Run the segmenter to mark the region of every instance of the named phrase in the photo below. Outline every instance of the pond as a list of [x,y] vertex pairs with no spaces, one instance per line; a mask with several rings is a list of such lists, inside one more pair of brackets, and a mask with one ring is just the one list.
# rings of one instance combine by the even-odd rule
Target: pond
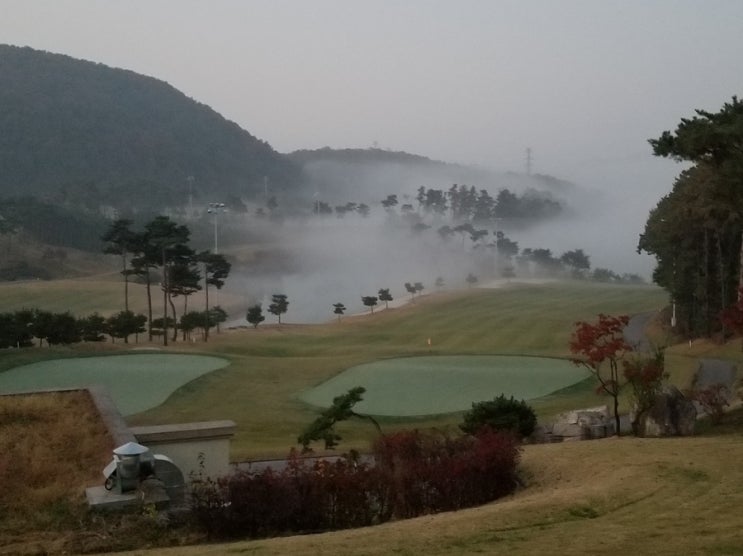
[[54,388],[81,387],[92,385],[102,385],[107,389],[122,415],[131,415],[160,405],[178,388],[200,376],[229,365],[229,360],[211,356],[176,354],[157,354],[147,353],[50,360],[14,368],[0,374],[0,393],[7,393]]
[[429,356],[382,360],[353,367],[312,389],[301,393],[300,400],[317,407],[330,407],[334,398],[359,385],[365,388],[364,400],[354,407],[360,413],[382,416],[417,416],[452,413],[470,409],[473,402],[490,400],[501,394],[518,399],[528,400],[542,397],[581,381],[589,376],[588,372],[563,359],[520,356]]

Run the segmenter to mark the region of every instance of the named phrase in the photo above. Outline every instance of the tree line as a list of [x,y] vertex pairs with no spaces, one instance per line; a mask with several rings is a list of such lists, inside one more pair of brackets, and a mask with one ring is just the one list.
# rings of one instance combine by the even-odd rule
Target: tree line
[[[209,287],[222,288],[232,266],[223,255],[206,251],[197,252],[189,246],[190,232],[187,226],[176,223],[166,216],[157,216],[140,231],[134,231],[130,219],[120,219],[114,220],[102,238],[105,244],[104,253],[119,255],[124,287],[124,311],[129,313],[129,282],[132,277],[145,283],[148,309],[147,320],[148,339],[152,341],[158,323],[164,346],[168,344],[169,332],[171,341],[176,341],[179,325],[185,339],[189,331],[200,326],[204,331],[204,339],[208,340],[210,329],[227,319],[223,309],[209,306]],[[205,307],[203,312],[188,312],[188,297],[204,288]],[[158,287],[162,295],[162,318],[157,322],[153,320],[153,287]],[[179,322],[174,301],[178,296],[183,299],[182,315]]]
[[[389,194],[380,203],[388,214],[402,217],[414,235],[421,234],[433,229],[423,216],[433,217],[433,221],[449,218],[452,223],[439,225],[435,230],[441,241],[448,242],[458,238],[464,246],[468,239],[473,249],[494,251],[498,263],[502,264],[501,273],[504,278],[515,277],[517,268],[520,274],[560,277],[566,275],[573,278],[621,284],[643,284],[645,279],[634,273],[619,273],[607,268],[598,267],[591,272],[589,256],[580,249],[569,250],[556,257],[548,248],[519,248],[518,242],[508,237],[502,229],[489,230],[475,226],[498,226],[504,220],[533,219],[557,216],[562,210],[560,203],[551,199],[548,194],[532,190],[526,192],[520,197],[506,189],[501,190],[495,199],[484,189],[477,192],[474,187],[454,184],[448,191],[419,187],[416,198],[418,205],[417,209],[410,203],[400,204],[397,194]],[[350,202],[335,207],[336,217],[341,218],[348,214],[356,214],[366,218],[371,210],[366,204]],[[334,210],[330,204],[315,200],[313,210],[314,214],[333,214]]]
[[[539,219],[553,217],[561,213],[563,207],[547,193],[531,189],[519,196],[506,188],[500,190],[495,198],[485,189],[476,190],[475,186],[470,186],[453,184],[448,190],[428,188],[421,186],[416,193],[417,208],[411,203],[400,203],[398,194],[389,194],[380,203],[386,212],[393,212],[398,205],[401,214],[410,215],[416,212],[432,215],[449,216],[453,221],[468,222],[491,222],[497,219]],[[322,215],[334,214],[340,218],[350,213],[357,213],[366,218],[370,213],[370,207],[364,203],[351,202],[333,206],[329,202],[315,200],[312,213]]]
[[416,200],[423,211],[427,213],[443,215],[448,213],[453,221],[487,222],[502,218],[529,218],[534,219],[555,216],[561,212],[562,208],[559,202],[551,198],[548,194],[531,189],[519,196],[506,188],[500,190],[494,199],[486,189],[476,190],[475,186],[470,186],[453,184],[447,191],[422,187],[417,190]]
[[[107,318],[97,313],[82,317],[77,317],[69,312],[55,313],[36,308],[0,313],[0,349],[38,346],[67,345],[80,342],[103,342],[109,338],[114,344],[117,338],[128,344],[130,336],[134,336],[137,342],[140,335],[148,331],[146,315],[126,310],[117,312]],[[211,309],[208,315],[204,312],[192,311],[182,316],[178,323],[178,328],[184,333],[184,339],[190,338],[193,330],[217,327],[226,320],[227,314],[217,305]],[[152,330],[154,335],[163,335],[163,318],[155,318],[152,322]],[[171,330],[174,326],[174,322],[171,318],[168,325]]]
[[652,279],[668,291],[677,313],[676,325],[680,331],[692,335],[708,336],[720,332],[725,336],[727,332],[719,316],[740,298],[743,284],[743,156],[743,103],[734,97],[715,113],[697,109],[692,118],[682,118],[675,131],[664,131],[659,138],[649,140],[655,155],[690,164],[677,176],[670,193],[664,196],[651,211],[638,244],[638,251],[644,251],[656,257],[657,264]]
[[38,341],[38,346],[42,347],[45,341],[48,346],[70,344],[83,341],[90,342],[100,342],[105,340],[107,334],[114,342],[118,337],[128,343],[129,336],[144,333],[146,319],[145,315],[136,315],[130,311],[122,311],[107,318],[95,313],[85,317],[76,317],[69,312],[55,313],[38,309],[23,309],[13,312],[0,313],[0,348],[16,347],[21,348],[35,345],[34,340]]

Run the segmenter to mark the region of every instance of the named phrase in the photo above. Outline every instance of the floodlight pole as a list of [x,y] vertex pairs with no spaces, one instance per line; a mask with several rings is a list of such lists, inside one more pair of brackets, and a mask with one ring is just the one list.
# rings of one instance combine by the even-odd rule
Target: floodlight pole
[[190,219],[194,217],[193,206],[193,192],[192,192],[194,180],[195,180],[194,176],[189,175],[186,179],[188,185],[189,191],[188,190],[189,198],[189,203],[188,218]]
[[214,253],[217,254],[218,252],[218,214],[227,212],[227,209],[224,203],[209,203],[208,207],[207,212],[214,215]]

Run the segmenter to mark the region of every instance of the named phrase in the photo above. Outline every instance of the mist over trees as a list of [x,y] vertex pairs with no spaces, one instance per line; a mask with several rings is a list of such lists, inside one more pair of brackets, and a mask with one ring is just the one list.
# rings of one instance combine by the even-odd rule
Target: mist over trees
[[[468,166],[441,161],[410,153],[373,148],[359,149],[333,149],[326,147],[314,150],[302,150],[289,153],[288,157],[303,168],[303,179],[309,193],[326,198],[351,197],[366,203],[377,202],[376,196],[382,184],[392,185],[405,194],[393,200],[396,206],[412,205],[414,193],[422,184],[448,187],[452,184],[478,184],[478,188],[484,188],[491,192],[506,188],[516,192],[529,190],[548,191],[557,197],[563,199],[575,194],[578,189],[574,184],[553,177],[540,174],[527,175],[523,174],[495,172],[487,168]],[[412,196],[408,198],[406,194],[411,192]]]
[[[0,197],[0,242],[16,250],[20,259],[0,261],[0,279],[49,278],[71,248],[110,253],[122,277],[123,311],[129,310],[129,284],[143,284],[147,293],[147,335],[171,342],[201,328],[205,339],[226,317],[210,301],[223,286],[244,304],[227,308],[241,314],[260,303],[272,313],[274,291],[283,291],[292,301],[292,318],[316,320],[327,317],[329,303],[337,302],[356,312],[367,293],[378,292],[380,304],[407,292],[420,295],[424,286],[457,288],[490,283],[493,279],[566,277],[636,283],[641,277],[590,266],[590,254],[548,232],[525,239],[522,234],[570,220],[576,214],[575,195],[582,195],[579,187],[551,176],[506,173],[438,161],[417,155],[380,149],[321,149],[284,155],[162,81],[125,71],[26,48],[0,47],[0,71],[10,79],[0,94]],[[22,255],[29,241],[41,242],[45,256],[32,264]],[[204,249],[217,239],[217,223],[220,249],[232,250],[230,264]],[[215,220],[205,209],[216,202],[230,210]],[[206,297],[204,306],[195,311],[191,300],[196,292]],[[382,294],[379,282],[394,286]]]
[[[578,246],[560,253],[542,246],[522,247],[517,239],[531,221],[548,221],[562,216],[543,216],[561,205],[547,196],[494,194],[468,186],[453,185],[442,189],[419,187],[417,192],[380,193],[375,202],[308,199],[287,207],[271,196],[263,204],[242,200],[245,211],[232,210],[219,216],[219,242],[227,251],[247,243],[271,247],[254,249],[250,257],[233,261],[234,286],[246,299],[245,306],[230,308],[244,313],[249,303],[271,304],[274,286],[282,289],[296,302],[294,314],[299,321],[320,320],[333,300],[349,304],[349,309],[356,312],[362,295],[379,289],[380,277],[396,286],[388,295],[398,295],[406,279],[419,279],[410,283],[412,297],[421,292],[423,284],[456,288],[476,284],[468,276],[476,277],[480,286],[496,279],[527,278],[574,278],[623,283],[643,282],[639,276],[590,267],[590,255]],[[215,223],[203,206],[200,213],[156,217],[144,223],[124,217],[109,221],[109,228],[98,236],[104,238],[104,249],[118,258],[124,292],[124,311],[128,307],[126,289],[132,280],[144,284],[148,292],[148,332],[174,341],[177,326],[187,337],[194,328],[203,328],[207,338],[214,319],[205,317],[200,321],[190,314],[189,300],[196,291],[206,295],[205,311],[210,314],[209,295],[222,281],[208,251],[198,251],[191,247],[191,228],[198,230],[201,246],[212,241]],[[499,198],[514,200],[527,199],[525,206],[545,206],[534,219],[500,216]],[[333,283],[342,282],[341,289],[349,290],[358,284],[358,294],[316,293],[329,285],[328,273],[334,273]],[[307,318],[308,298],[325,307]],[[322,205],[343,207],[342,212],[317,210]],[[152,285],[160,285],[162,300],[156,301]],[[7,238],[16,233],[15,228],[8,227]],[[186,315],[185,329],[177,320]],[[368,242],[369,248],[357,249]]]

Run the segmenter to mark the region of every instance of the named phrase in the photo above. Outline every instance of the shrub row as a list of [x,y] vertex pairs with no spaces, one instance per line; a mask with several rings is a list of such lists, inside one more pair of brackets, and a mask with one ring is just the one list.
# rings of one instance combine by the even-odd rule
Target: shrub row
[[334,461],[316,460],[310,464],[293,450],[283,471],[266,470],[259,472],[243,471],[215,480],[197,480],[193,482],[192,510],[197,522],[212,539],[270,536],[287,533],[306,533],[366,526],[387,521],[482,504],[512,492],[516,485],[516,468],[520,455],[519,444],[515,437],[507,433],[486,430],[475,436],[452,437],[416,432],[404,432],[380,437],[375,444],[372,458],[362,459],[355,455],[346,455]]

